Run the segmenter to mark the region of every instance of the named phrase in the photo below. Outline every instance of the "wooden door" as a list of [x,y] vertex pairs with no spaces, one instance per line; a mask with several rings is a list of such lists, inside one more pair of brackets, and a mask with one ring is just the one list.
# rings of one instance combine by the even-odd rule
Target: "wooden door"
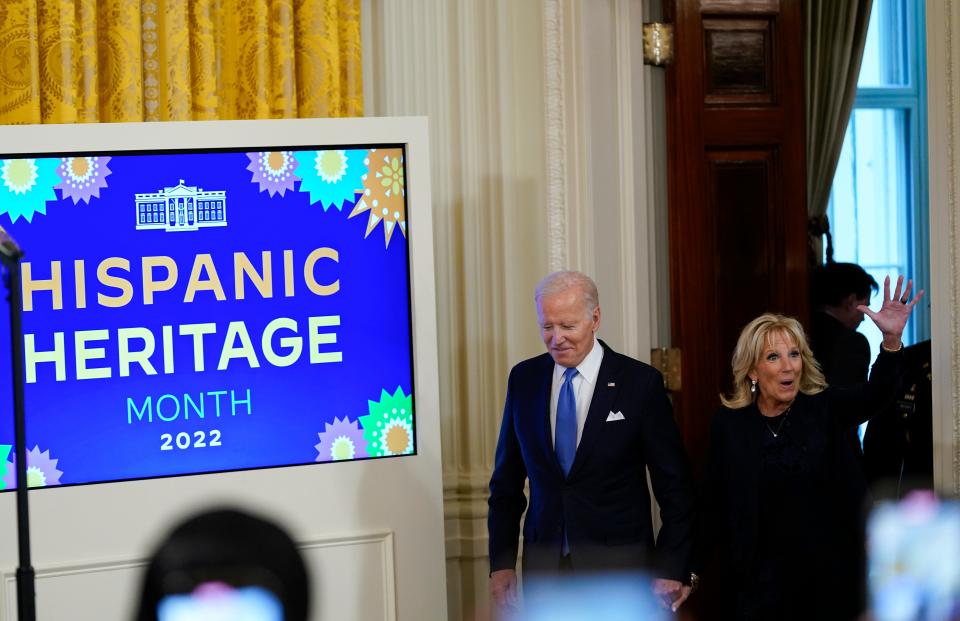
[[681,389],[673,395],[678,422],[697,474],[706,456],[709,420],[719,404],[719,392],[730,387],[730,357],[741,328],[752,318],[766,311],[785,312],[807,323],[808,315],[803,76],[802,0],[665,0],[665,21],[674,24],[675,59],[667,69],[667,113],[672,346],[682,349]]

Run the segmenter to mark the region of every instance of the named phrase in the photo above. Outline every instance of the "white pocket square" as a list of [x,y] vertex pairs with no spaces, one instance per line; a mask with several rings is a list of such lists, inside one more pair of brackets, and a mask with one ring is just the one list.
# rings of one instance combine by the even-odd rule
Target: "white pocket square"
[[624,416],[621,411],[613,412],[611,411],[606,419],[606,422],[616,421],[621,420],[625,420]]

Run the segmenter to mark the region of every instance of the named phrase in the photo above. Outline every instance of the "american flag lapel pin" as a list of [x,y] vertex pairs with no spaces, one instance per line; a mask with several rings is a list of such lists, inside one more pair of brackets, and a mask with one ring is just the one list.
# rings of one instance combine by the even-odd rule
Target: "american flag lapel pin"
[[610,387],[614,387],[616,386],[615,382],[608,382],[607,386]]

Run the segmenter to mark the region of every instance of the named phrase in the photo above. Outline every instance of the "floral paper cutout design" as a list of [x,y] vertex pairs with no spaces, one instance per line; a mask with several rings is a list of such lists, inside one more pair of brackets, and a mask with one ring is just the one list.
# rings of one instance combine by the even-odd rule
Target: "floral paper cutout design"
[[61,190],[64,199],[70,198],[76,205],[80,200],[88,204],[92,197],[100,198],[100,190],[107,187],[106,177],[112,174],[107,165],[112,158],[108,156],[88,156],[84,157],[76,157],[62,158],[57,168],[57,173],[62,181],[53,188]]
[[[36,446],[27,453],[27,477],[28,487],[44,487],[60,484],[60,478],[63,472],[57,469],[58,459],[51,459],[49,449],[41,452],[38,446]],[[7,471],[3,478],[5,488],[14,488],[16,481],[16,457],[14,454],[7,464]]]
[[58,158],[35,158],[0,160],[0,214],[7,213],[13,223],[22,217],[31,223],[35,213],[46,214],[46,201],[56,201],[57,197],[53,187],[61,181],[56,171],[60,161]]
[[311,204],[319,202],[325,212],[332,206],[341,211],[345,203],[354,201],[357,193],[361,191],[363,186],[362,176],[367,172],[366,159],[367,150],[325,150],[295,152],[294,155],[300,166],[298,172],[302,179],[300,192],[309,192]]
[[315,447],[318,452],[316,461],[321,462],[347,460],[368,457],[363,431],[356,421],[350,421],[346,415],[342,420],[335,417],[332,424],[326,423],[324,432],[318,433],[320,441]]
[[246,154],[250,161],[247,170],[252,172],[252,182],[258,184],[260,192],[267,191],[270,197],[279,194],[282,198],[287,190],[294,191],[296,182],[302,179],[294,172],[300,164],[291,151],[271,151],[269,152],[251,152]]
[[367,451],[372,456],[383,456],[409,454],[413,452],[414,442],[412,402],[412,396],[403,394],[402,388],[398,386],[394,394],[390,395],[386,390],[381,390],[380,402],[368,400],[369,414],[358,419],[362,426],[367,444]]
[[368,220],[365,234],[366,238],[382,221],[384,229],[385,247],[389,246],[390,239],[397,227],[405,237],[406,231],[405,204],[405,185],[402,150],[390,149],[383,150],[371,149],[367,163],[369,171],[363,178],[363,194],[348,217],[351,218],[368,211]]
[[6,481],[3,479],[6,477],[8,470],[8,465],[7,458],[13,446],[0,444],[0,490],[6,489]]

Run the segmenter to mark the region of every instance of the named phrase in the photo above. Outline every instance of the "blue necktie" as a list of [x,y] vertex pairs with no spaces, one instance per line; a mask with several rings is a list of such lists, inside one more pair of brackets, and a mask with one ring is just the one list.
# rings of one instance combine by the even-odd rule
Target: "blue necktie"
[[[569,474],[575,457],[577,440],[576,400],[572,382],[578,372],[576,368],[567,368],[564,373],[564,379],[560,389],[557,407],[555,438],[555,451],[565,476]],[[565,557],[570,554],[570,549],[566,529],[564,525],[562,540],[561,555]]]
[[564,373],[564,379],[560,389],[557,407],[555,438],[555,451],[565,476],[569,474],[575,456],[577,444],[577,434],[576,401],[572,381],[578,372],[576,368],[567,368]]

